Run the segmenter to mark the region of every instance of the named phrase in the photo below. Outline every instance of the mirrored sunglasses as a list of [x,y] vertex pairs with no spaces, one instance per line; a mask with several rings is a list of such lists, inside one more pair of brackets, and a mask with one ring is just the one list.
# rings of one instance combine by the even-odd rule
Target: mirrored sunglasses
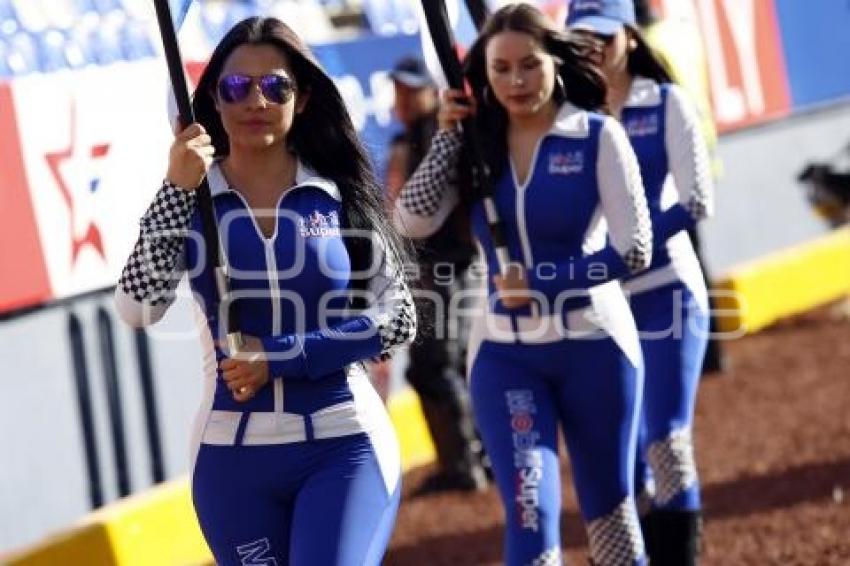
[[288,77],[278,74],[269,74],[256,78],[248,75],[238,74],[232,74],[221,77],[218,84],[218,94],[225,103],[239,103],[247,99],[256,80],[265,99],[270,102],[278,104],[285,104],[291,100],[295,91],[294,81]]

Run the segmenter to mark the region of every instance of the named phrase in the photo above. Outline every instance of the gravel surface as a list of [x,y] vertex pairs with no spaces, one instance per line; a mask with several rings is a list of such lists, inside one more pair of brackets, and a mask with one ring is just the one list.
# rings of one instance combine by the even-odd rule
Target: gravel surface
[[[700,391],[695,432],[698,464],[703,484],[706,520],[702,566],[755,565],[850,566],[850,321],[839,317],[836,307],[829,307],[779,323],[769,329],[725,345],[733,366],[727,374],[704,378]],[[423,467],[405,475],[405,495],[385,566],[440,566],[491,565],[501,564],[502,512],[495,489],[477,494],[444,494],[415,498],[408,496],[432,470]],[[586,541],[573,492],[568,463],[564,459],[563,486],[562,540],[569,564],[586,564]]]

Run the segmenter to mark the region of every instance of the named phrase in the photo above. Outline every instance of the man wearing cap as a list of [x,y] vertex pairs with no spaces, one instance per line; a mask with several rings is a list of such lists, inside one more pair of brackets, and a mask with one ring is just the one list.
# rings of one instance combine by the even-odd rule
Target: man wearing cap
[[[411,346],[406,378],[418,395],[437,454],[438,472],[423,484],[418,493],[452,490],[469,491],[483,489],[486,484],[480,444],[474,425],[465,376],[463,341],[457,336],[448,335],[452,316],[451,295],[463,288],[465,275],[474,254],[466,212],[456,211],[439,232],[428,238],[416,242],[425,313],[433,322],[433,330]],[[388,196],[391,202],[428,151],[432,137],[437,128],[438,90],[421,58],[405,57],[398,61],[390,74],[395,90],[394,113],[405,129],[392,140],[386,178]]]

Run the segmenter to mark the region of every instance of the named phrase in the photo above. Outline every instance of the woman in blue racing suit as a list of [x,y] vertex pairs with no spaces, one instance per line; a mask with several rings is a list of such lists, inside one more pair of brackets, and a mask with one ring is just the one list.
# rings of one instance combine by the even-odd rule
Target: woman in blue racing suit
[[654,566],[689,566],[697,563],[701,525],[701,499],[692,439],[695,402],[709,331],[709,305],[704,276],[687,232],[711,213],[713,196],[710,162],[694,106],[684,91],[674,83],[637,28],[633,0],[610,0],[601,3],[585,2],[572,5],[567,22],[574,34],[583,35],[597,45],[594,57],[608,79],[608,108],[621,122],[637,155],[653,225],[653,260],[648,270],[628,277],[624,284],[640,335],[645,367],[645,388],[640,430],[636,488],[641,497],[642,527],[649,557]]
[[[405,257],[402,245],[383,216],[380,193],[337,88],[293,31],[274,18],[251,18],[236,25],[219,43],[201,77],[193,102],[198,121],[176,134],[165,180],[141,222],[141,235],[123,271],[116,292],[116,305],[125,321],[138,326],[158,321],[173,301],[178,278],[187,273],[201,323],[205,391],[196,422],[191,472],[193,501],[201,529],[219,565],[267,564],[363,566],[379,564],[389,541],[400,497],[400,455],[391,423],[360,362],[386,356],[415,335],[415,310],[401,268]],[[226,351],[222,345],[227,326],[204,249],[206,245],[219,245],[230,275],[234,305],[245,341],[240,353]],[[203,242],[195,188],[207,177],[219,230],[219,242]]]
[[[648,213],[636,159],[620,124],[593,110],[605,104],[605,81],[580,48],[551,26],[538,10],[523,3],[505,6],[490,18],[466,57],[466,71],[474,96],[474,104],[461,104],[462,91],[446,91],[440,113],[440,128],[424,161],[403,188],[395,207],[395,224],[411,236],[423,237],[437,229],[461,200],[470,206],[474,231],[491,277],[487,282],[487,300],[473,324],[469,348],[470,387],[475,416],[499,487],[506,519],[504,559],[509,566],[561,564],[560,528],[561,500],[557,437],[559,426],[566,439],[582,514],[588,530],[591,558],[600,566],[646,564],[633,491],[633,473],[642,382],[641,354],[635,325],[617,278],[649,266],[651,246]],[[462,145],[456,123],[473,109],[495,188],[494,205],[500,214],[514,266],[502,277],[487,226],[483,202],[463,182]]]

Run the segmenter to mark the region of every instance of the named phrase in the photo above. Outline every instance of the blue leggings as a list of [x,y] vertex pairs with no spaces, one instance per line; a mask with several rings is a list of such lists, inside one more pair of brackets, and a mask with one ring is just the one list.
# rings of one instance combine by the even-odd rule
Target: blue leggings
[[645,384],[639,438],[639,452],[636,470],[636,491],[651,498],[652,507],[665,510],[684,511],[697,511],[701,506],[699,485],[693,451],[692,430],[696,397],[707,341],[709,318],[704,306],[698,305],[691,291],[681,282],[633,295],[630,302],[640,335],[645,367]]
[[253,446],[217,446],[201,444],[192,480],[193,501],[203,533],[219,565],[308,566],[378,566],[390,539],[400,498],[400,481],[389,494],[369,438],[365,433],[343,437],[288,444]]
[[609,337],[588,340],[563,340],[548,344],[524,345],[483,342],[472,365],[470,386],[476,420],[494,471],[506,515],[504,558],[507,565],[560,564],[559,518],[562,512],[557,437],[558,423],[563,427],[582,515],[588,527],[592,557],[599,565],[644,564],[643,549],[633,497],[633,475],[642,374]]

